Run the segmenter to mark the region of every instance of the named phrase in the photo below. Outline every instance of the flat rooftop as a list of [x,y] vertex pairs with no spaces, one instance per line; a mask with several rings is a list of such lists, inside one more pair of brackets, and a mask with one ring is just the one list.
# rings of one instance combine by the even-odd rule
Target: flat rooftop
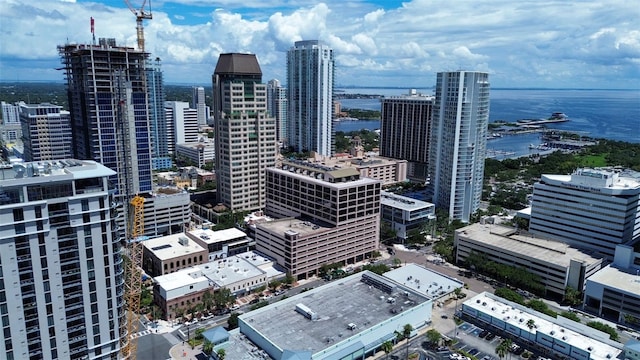
[[210,262],[209,263],[200,265],[203,275],[221,287],[225,287],[231,284],[250,278],[261,276],[266,274],[266,272],[253,265],[252,263],[241,256],[233,256],[227,258]]
[[[597,338],[608,339],[609,335],[568,319],[566,321],[561,318],[557,321],[550,321],[551,317],[545,316],[531,309],[512,303],[488,293],[484,292],[464,302],[464,305],[490,315],[522,330],[529,332],[541,332],[558,340],[568,343],[573,347],[585,350],[590,349],[591,360],[604,360],[617,357],[621,352],[622,343],[619,349],[606,342],[614,343],[608,340],[601,341]],[[535,328],[529,329],[527,323],[530,319],[534,320]]]
[[383,274],[384,276],[393,280],[398,283],[408,287],[421,294],[433,298],[437,298],[452,292],[457,288],[461,288],[465,285],[462,281],[434,271],[413,263],[401,267],[390,271]]
[[[431,300],[384,277],[365,271],[299,294],[260,309],[241,315],[240,319],[260,333],[281,349],[305,350],[316,353],[350,337],[367,330],[409,309]],[[365,275],[394,286],[395,290],[390,293],[361,281]],[[312,321],[296,311],[296,304],[302,304],[317,314],[317,321]],[[356,324],[356,328],[352,330],[347,329],[350,323]],[[396,299],[395,304],[388,302],[389,297]]]
[[306,220],[292,219],[282,219],[258,224],[259,227],[263,227],[278,234],[283,234],[287,232],[296,233],[303,237],[323,232],[334,228],[325,226],[320,223]]
[[409,211],[414,210],[422,209],[431,207],[435,209],[434,204],[427,202],[399,195],[389,192],[385,191],[381,191],[381,196],[380,201],[381,205],[385,205],[400,209]]
[[113,176],[116,172],[97,162],[89,160],[64,159],[66,160],[58,160],[34,162],[26,162],[4,165],[0,166],[0,181],[7,185],[24,185],[25,180],[27,183],[54,181],[58,178],[61,180],[82,179]]
[[574,248],[562,242],[536,237],[530,234],[517,234],[514,228],[499,225],[487,224],[484,225],[478,223],[456,230],[462,237],[513,253],[524,254],[532,258],[560,266],[569,266],[572,259],[582,261],[587,265],[595,264],[603,260],[593,256],[587,251]]
[[[152,239],[146,240],[142,242],[143,246],[151,252],[160,260],[166,260],[181,256],[187,255],[198,252],[207,251],[207,250],[188,237],[186,237],[184,233],[175,234]],[[184,245],[179,242],[183,241]],[[186,239],[186,241],[180,239]]]
[[165,291],[168,291],[180,288],[188,285],[192,285],[201,282],[209,283],[209,279],[203,276],[200,267],[191,267],[176,272],[160,276],[154,278],[154,281],[160,285]]
[[615,289],[631,294],[640,299],[640,270],[628,269],[621,269],[612,265],[608,265],[591,276],[586,280],[602,284],[606,287]]
[[236,228],[231,228],[229,229],[214,231],[210,229],[198,229],[186,232],[189,236],[196,238],[200,238],[204,243],[211,244],[219,242],[228,242],[233,240],[237,240],[246,238],[246,234],[242,231]]

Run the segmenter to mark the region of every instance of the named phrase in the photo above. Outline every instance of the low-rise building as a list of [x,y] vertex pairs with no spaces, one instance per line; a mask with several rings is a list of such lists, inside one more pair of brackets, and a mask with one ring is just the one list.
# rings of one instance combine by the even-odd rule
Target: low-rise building
[[426,234],[431,234],[428,230],[432,228],[436,219],[435,208],[434,204],[395,194],[385,191],[381,191],[381,197],[380,201],[381,209],[381,220],[389,224],[392,229],[395,230],[397,239],[403,242],[408,238],[408,233],[412,230],[418,229]]
[[211,142],[198,141],[200,142],[182,143],[176,144],[176,157],[179,159],[189,160],[198,167],[202,167],[208,164],[213,164],[215,157],[215,144]]
[[620,323],[633,324],[640,324],[640,243],[636,249],[630,246],[622,245],[617,246],[613,262],[587,279],[584,294],[584,303],[587,308],[595,311],[601,316]]
[[511,338],[520,343],[526,344],[529,350],[535,351],[543,356],[556,359],[567,358],[578,360],[605,360],[618,358],[622,351],[622,344],[609,339],[609,334],[600,331],[569,319],[562,317],[554,318],[521,305],[496,296],[486,292],[484,292],[462,303],[462,317],[466,320],[505,338]]
[[462,281],[413,263],[406,265],[382,274],[386,277],[393,280],[398,283],[410,288],[419,293],[432,299],[440,299],[449,295],[458,288],[463,288],[464,284]]
[[584,287],[585,279],[592,275],[603,267],[603,259],[560,242],[536,237],[530,234],[519,233],[516,229],[499,225],[482,225],[476,223],[457,230],[455,234],[456,258],[456,263],[463,263],[472,252],[484,256],[488,260],[503,264],[524,268],[531,273],[539,276],[547,296],[562,298],[568,286],[581,291]]
[[640,360],[640,342],[639,340],[631,339],[625,344],[624,349],[624,353],[625,359],[634,360]]
[[[250,340],[261,351],[265,351],[272,359],[363,359],[380,351],[381,344],[387,340],[396,341],[396,332],[402,332],[405,325],[410,324],[414,330],[419,330],[430,324],[432,308],[432,300],[408,287],[399,284],[387,278],[368,271],[364,271],[277,302],[239,316],[238,320],[240,333]],[[235,349],[245,349],[240,344],[232,343],[217,345],[227,349],[227,359],[234,360],[243,359],[245,354],[237,353]]]
[[170,235],[143,241],[143,261],[142,265],[145,272],[152,277],[169,274],[190,267],[205,263],[209,261],[207,249],[202,246],[188,237],[183,233]]
[[208,261],[212,261],[218,259],[222,259],[237,254],[249,251],[255,249],[255,241],[247,236],[244,232],[236,228],[232,228],[216,231],[206,228],[201,228],[185,232],[186,235],[208,251]]
[[154,278],[155,283],[154,290],[154,303],[160,307],[163,318],[170,320],[176,318],[181,313],[180,309],[188,311],[188,307],[194,306],[200,302],[204,293],[208,291],[212,294],[222,288],[228,289],[233,295],[242,296],[257,288],[267,285],[269,281],[286,276],[283,272],[279,270],[274,261],[261,254],[253,252],[248,252],[226,258],[189,267],[176,272]]

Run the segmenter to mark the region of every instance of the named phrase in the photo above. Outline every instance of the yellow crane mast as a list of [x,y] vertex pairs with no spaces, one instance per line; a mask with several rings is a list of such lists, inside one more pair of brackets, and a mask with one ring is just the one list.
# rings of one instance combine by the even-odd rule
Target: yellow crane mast
[[131,199],[130,203],[132,210],[132,220],[130,236],[127,240],[127,249],[129,253],[129,260],[126,264],[125,273],[125,300],[127,305],[126,324],[126,335],[123,339],[122,343],[121,353],[124,359],[135,359],[137,350],[137,339],[134,335],[138,332],[141,288],[142,284],[142,245],[140,239],[144,232],[144,198],[138,195]]
[[136,17],[136,22],[137,26],[136,27],[138,47],[139,50],[144,51],[145,49],[144,29],[143,24],[143,19],[152,19],[151,6],[149,0],[149,11],[146,13],[144,8],[146,3],[146,0],[143,1],[141,6],[139,10],[136,10],[131,4],[129,0],[124,0],[127,5],[132,12]]

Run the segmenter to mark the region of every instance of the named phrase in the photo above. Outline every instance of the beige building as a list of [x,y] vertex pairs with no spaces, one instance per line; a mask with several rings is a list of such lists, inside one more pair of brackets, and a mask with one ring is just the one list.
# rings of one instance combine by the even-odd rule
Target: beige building
[[560,242],[536,237],[530,234],[520,234],[514,228],[498,225],[483,225],[476,223],[457,230],[455,234],[456,258],[457,263],[463,263],[471,252],[485,255],[488,260],[512,266],[524,268],[531,273],[539,276],[548,296],[562,297],[567,286],[583,291],[586,279],[603,267],[603,260],[590,254]]
[[208,261],[222,259],[240,253],[247,252],[255,247],[255,241],[247,236],[244,232],[236,228],[232,228],[216,231],[206,228],[200,228],[186,232],[186,235],[202,247],[207,250]]
[[338,263],[352,263],[362,260],[371,252],[378,249],[379,235],[380,188],[382,181],[368,178],[361,178],[359,171],[353,168],[336,169],[331,167],[299,161],[284,161],[281,166],[267,169],[267,191],[266,210],[267,214],[281,220],[256,225],[256,250],[272,257],[292,275],[302,279],[314,274],[323,264]]
[[154,277],[175,272],[182,269],[208,262],[208,250],[182,233],[157,238],[143,241],[143,268],[148,275]]

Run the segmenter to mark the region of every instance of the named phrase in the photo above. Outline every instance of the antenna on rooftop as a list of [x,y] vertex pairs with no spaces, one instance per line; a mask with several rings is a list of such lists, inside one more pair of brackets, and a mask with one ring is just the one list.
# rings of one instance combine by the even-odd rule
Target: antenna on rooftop
[[92,35],[92,44],[94,45],[96,44],[95,37],[95,30],[94,26],[95,22],[93,17],[91,17],[90,20],[90,27]]

